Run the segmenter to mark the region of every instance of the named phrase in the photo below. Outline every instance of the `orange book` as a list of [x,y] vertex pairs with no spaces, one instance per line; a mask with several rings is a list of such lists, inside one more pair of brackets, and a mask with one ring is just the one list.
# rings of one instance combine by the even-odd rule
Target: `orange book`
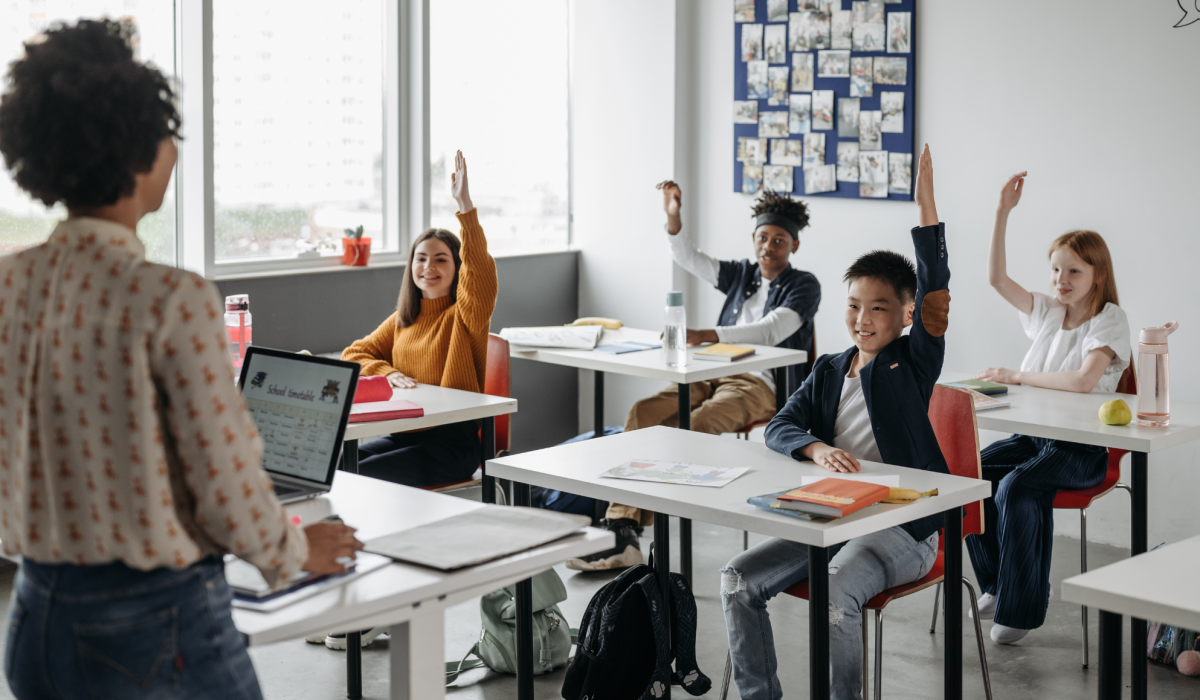
[[781,508],[825,517],[836,518],[844,517],[888,497],[890,491],[889,487],[865,482],[834,478],[826,478],[807,486],[795,489],[777,497]]

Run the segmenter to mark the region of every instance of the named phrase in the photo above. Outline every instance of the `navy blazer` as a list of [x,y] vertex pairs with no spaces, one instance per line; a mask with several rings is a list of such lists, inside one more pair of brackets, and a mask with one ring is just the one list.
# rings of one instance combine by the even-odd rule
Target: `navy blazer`
[[[912,229],[917,271],[917,292],[911,333],[896,339],[860,370],[861,384],[875,439],[884,463],[949,474],[949,470],[927,415],[934,386],[941,372],[945,348],[944,331],[949,298],[947,290],[950,274],[947,262],[943,224]],[[766,444],[772,449],[802,461],[801,449],[816,441],[834,445],[834,431],[844,380],[859,350],[853,346],[841,354],[820,356],[810,375],[766,427]],[[937,514],[902,525],[918,542],[942,527],[943,518]]]

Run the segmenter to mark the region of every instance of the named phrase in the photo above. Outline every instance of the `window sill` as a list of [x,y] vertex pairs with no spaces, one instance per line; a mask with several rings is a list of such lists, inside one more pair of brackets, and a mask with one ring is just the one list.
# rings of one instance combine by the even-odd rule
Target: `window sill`
[[[407,263],[406,258],[394,253],[380,255],[378,260],[373,260],[365,266],[327,265],[316,267],[287,267],[281,266],[274,269],[253,271],[219,272],[207,278],[213,281],[219,281],[253,279],[355,271],[367,271],[377,269],[405,267]],[[572,248],[562,247],[532,250],[520,250],[508,252],[492,252],[493,258],[501,259],[535,257],[575,252]]]

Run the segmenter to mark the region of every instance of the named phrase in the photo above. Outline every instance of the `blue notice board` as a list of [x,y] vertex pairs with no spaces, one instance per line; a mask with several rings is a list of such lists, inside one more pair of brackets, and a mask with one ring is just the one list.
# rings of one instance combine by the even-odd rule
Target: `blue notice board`
[[916,0],[733,0],[734,61],[733,110],[734,191],[753,194],[768,190],[798,195],[912,201],[918,155],[915,148]]

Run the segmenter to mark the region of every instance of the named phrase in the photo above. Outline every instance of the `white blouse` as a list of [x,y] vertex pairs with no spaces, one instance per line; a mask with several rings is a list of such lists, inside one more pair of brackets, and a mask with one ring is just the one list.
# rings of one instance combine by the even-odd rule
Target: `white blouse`
[[1080,370],[1087,355],[1093,350],[1105,347],[1111,348],[1115,355],[1092,391],[1098,393],[1114,393],[1121,376],[1131,360],[1131,350],[1129,324],[1125,313],[1117,304],[1109,303],[1096,315],[1075,329],[1063,330],[1066,309],[1054,299],[1042,293],[1033,292],[1033,308],[1030,314],[1019,313],[1024,330],[1033,343],[1021,365],[1021,371],[1036,372],[1067,372]]

